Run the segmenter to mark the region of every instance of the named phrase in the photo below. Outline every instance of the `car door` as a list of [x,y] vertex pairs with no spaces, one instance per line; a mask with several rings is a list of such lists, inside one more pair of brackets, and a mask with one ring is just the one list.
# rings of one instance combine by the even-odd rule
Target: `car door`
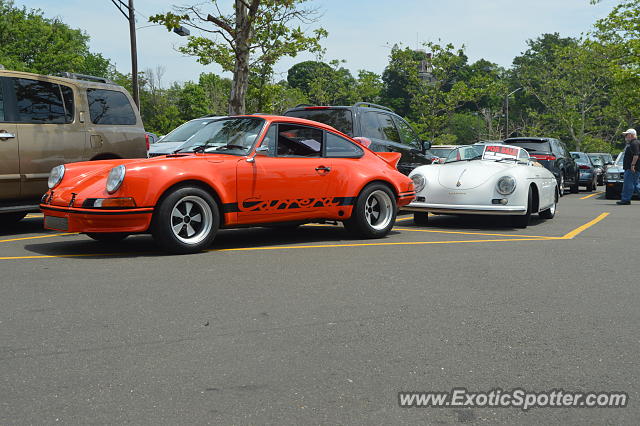
[[73,88],[51,81],[22,78],[13,78],[15,93],[17,130],[20,152],[21,198],[39,198],[47,189],[47,179],[52,168],[58,165],[81,160],[85,144],[84,124],[75,119]]
[[396,152],[402,154],[397,167],[399,171],[407,176],[414,168],[414,155],[412,152],[410,147],[402,144],[401,141],[400,134],[397,129],[392,116],[390,114],[382,113],[377,113],[381,132],[385,138],[384,142],[390,152]]
[[411,126],[398,116],[393,116],[394,123],[395,123],[398,130],[401,141],[409,150],[410,163],[408,165],[412,170],[417,167],[423,165],[431,164],[431,160],[426,157],[422,152],[422,141],[414,131]]
[[18,198],[20,193],[19,149],[19,143],[17,135],[17,128],[15,123],[11,123],[12,119],[9,104],[4,93],[10,90],[10,79],[2,77],[0,80],[0,199],[4,200]]
[[315,127],[284,123],[272,123],[261,144],[262,147],[269,147],[269,151],[255,156],[253,161],[247,162],[245,158],[238,162],[237,179],[238,222],[242,224],[306,220],[326,216],[330,208],[330,182],[333,175],[331,160],[323,157],[324,132]]

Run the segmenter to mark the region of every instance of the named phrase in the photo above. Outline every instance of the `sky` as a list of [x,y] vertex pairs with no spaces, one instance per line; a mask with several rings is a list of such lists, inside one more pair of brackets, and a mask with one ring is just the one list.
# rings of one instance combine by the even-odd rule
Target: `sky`
[[[330,33],[321,43],[327,49],[323,60],[346,60],[345,66],[356,76],[358,70],[363,69],[381,74],[388,62],[391,47],[395,44],[415,48],[426,42],[452,43],[457,47],[464,45],[470,63],[482,58],[507,68],[511,66],[512,60],[527,49],[527,40],[536,38],[545,33],[558,33],[562,36],[578,37],[590,31],[596,20],[605,17],[618,2],[617,0],[602,0],[599,4],[591,5],[589,0],[331,0],[310,0],[309,5],[320,8],[321,14],[317,23],[306,26],[309,30],[321,26]],[[131,66],[128,22],[110,0],[14,0],[15,5],[43,11],[46,17],[57,17],[73,28],[83,29],[91,38],[90,50],[109,58],[120,72],[130,72]],[[170,11],[173,5],[207,4],[208,0],[134,0],[137,22],[138,70],[164,68],[162,85],[167,87],[173,82],[197,81],[201,72],[212,72],[228,76],[215,64],[205,66],[198,63],[195,58],[182,55],[175,49],[186,42],[186,38],[146,21],[149,16]],[[294,58],[283,58],[276,66],[276,80],[285,79],[287,70],[296,63],[316,59],[314,55],[302,53]],[[221,5],[232,4],[232,0],[218,0]]]

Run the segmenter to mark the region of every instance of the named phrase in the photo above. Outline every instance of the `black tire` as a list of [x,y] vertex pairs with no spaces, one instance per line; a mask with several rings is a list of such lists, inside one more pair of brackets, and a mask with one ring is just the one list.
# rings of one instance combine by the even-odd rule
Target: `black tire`
[[19,221],[25,217],[27,213],[25,212],[17,212],[13,213],[4,213],[0,214],[0,227],[4,227],[12,225]]
[[608,186],[605,191],[605,198],[610,200],[617,199],[621,196],[617,193],[613,191],[609,190]]
[[563,197],[565,194],[564,177],[564,173],[565,172],[561,171],[560,179],[558,182],[559,193],[560,197]]
[[426,212],[414,212],[413,218],[414,224],[424,226],[428,225],[428,213]]
[[574,178],[574,185],[573,183],[570,187],[570,192],[576,194],[574,193],[579,193],[579,177],[576,175]]
[[346,229],[352,233],[362,238],[380,238],[386,236],[394,226],[397,212],[396,197],[389,187],[380,183],[373,183],[366,186],[358,196],[352,212],[351,217],[343,222]]
[[596,184],[595,182],[591,182],[586,185],[586,191],[589,192],[593,192],[596,186]]
[[554,199],[554,204],[549,208],[539,212],[539,217],[543,219],[553,219],[556,213],[557,209],[557,205],[559,196],[557,190]]
[[525,228],[529,225],[531,217],[531,213],[533,200],[533,191],[531,187],[529,187],[527,203],[527,210],[525,215],[516,215],[512,216],[513,225],[518,228]]
[[220,225],[220,218],[219,207],[211,195],[206,191],[197,187],[181,187],[172,191],[161,200],[154,213],[151,227],[153,238],[162,249],[170,253],[179,254],[186,254],[199,252],[209,247],[215,238]]
[[113,243],[121,241],[131,234],[125,233],[111,233],[86,233],[87,236],[97,241],[107,243]]

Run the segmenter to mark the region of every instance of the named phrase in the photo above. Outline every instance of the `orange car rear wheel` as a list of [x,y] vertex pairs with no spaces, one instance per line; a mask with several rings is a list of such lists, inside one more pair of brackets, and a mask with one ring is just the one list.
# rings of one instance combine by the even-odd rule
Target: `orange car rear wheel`
[[210,246],[215,237],[220,225],[220,210],[213,198],[207,191],[196,187],[182,187],[174,190],[162,199],[154,214],[152,225],[152,234],[156,242],[166,251],[177,254],[183,254],[199,252]]
[[397,208],[395,200],[395,195],[389,187],[381,183],[371,183],[364,188],[357,198],[351,217],[343,222],[345,227],[351,232],[362,238],[381,238],[388,234],[394,224],[396,216]]

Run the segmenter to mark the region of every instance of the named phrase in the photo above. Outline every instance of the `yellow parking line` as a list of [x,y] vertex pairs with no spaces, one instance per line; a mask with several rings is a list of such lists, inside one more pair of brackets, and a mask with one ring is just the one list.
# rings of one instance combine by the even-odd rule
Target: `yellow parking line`
[[412,216],[410,217],[396,218],[396,222],[409,220],[413,220],[413,217]]
[[[499,242],[536,241],[563,240],[571,239],[598,223],[608,216],[611,213],[606,212],[601,214],[594,219],[573,230],[561,237],[541,237],[523,236],[519,238],[486,239],[468,240],[414,242],[390,242],[368,243],[335,244],[313,245],[288,246],[266,247],[253,247],[218,249],[211,249],[205,251],[209,252],[246,251],[257,251],[280,250],[311,248],[329,248],[352,247],[391,246],[423,245],[444,244],[453,244],[476,243]],[[19,256],[9,257],[0,257],[0,260],[41,259],[52,258],[96,257],[139,255],[158,254],[157,252],[120,252],[118,253],[107,253],[56,255]],[[70,235],[68,234],[59,234],[62,235]]]
[[75,235],[79,233],[60,233],[58,234],[51,234],[38,236],[30,237],[26,237],[10,239],[0,240],[0,243],[4,242],[8,242],[25,240],[36,239],[53,237],[60,236],[71,235]]
[[563,236],[557,239],[572,239],[584,231],[589,228],[606,218],[610,213],[606,212],[596,217],[596,218],[573,230]]
[[350,247],[373,246],[391,246],[414,245],[446,244],[467,243],[490,242],[523,241],[545,241],[548,239],[538,238],[515,238],[513,239],[497,239],[475,240],[436,241],[418,242],[396,242],[374,243],[335,244],[319,245],[284,246],[270,247],[251,247],[243,248],[221,249],[211,249],[206,251],[215,251],[219,252],[232,251],[242,251],[275,250],[293,249],[312,248],[329,248]]
[[603,191],[598,191],[600,192],[596,192],[592,194],[579,198],[581,199],[587,199],[595,196],[604,193]]
[[456,234],[469,235],[492,236],[517,237],[522,238],[534,238],[547,239],[554,238],[556,237],[529,235],[508,234],[494,233],[468,232],[454,231],[428,230],[424,229],[406,228],[401,228],[395,227],[392,229],[400,231],[417,232],[433,233]]

